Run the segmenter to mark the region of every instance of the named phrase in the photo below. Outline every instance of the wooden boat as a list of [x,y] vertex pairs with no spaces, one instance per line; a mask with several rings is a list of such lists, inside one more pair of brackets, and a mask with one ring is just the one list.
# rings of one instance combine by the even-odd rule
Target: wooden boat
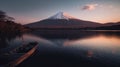
[[[29,57],[34,53],[38,46],[38,43],[36,42],[31,42],[31,43],[24,45],[23,45],[19,47],[14,49],[15,50],[9,51],[9,52],[4,55],[6,55],[9,60],[12,60],[9,62],[5,65],[2,67],[14,67],[18,65],[22,62]],[[10,58],[8,58],[8,57],[9,57]]]

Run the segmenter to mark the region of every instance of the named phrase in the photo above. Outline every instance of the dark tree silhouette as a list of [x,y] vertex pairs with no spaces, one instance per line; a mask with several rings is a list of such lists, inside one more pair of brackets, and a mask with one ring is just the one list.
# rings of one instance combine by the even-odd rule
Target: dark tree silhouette
[[6,13],[0,10],[0,48],[5,47],[6,44],[7,46],[7,42],[16,37],[16,36],[20,36],[24,33],[22,32],[25,32],[26,28],[22,25],[17,23],[15,23],[14,18],[10,17],[11,16],[6,15]]
[[3,21],[5,19],[6,15],[6,13],[0,10],[0,21]]
[[6,35],[10,34],[8,35],[13,34],[19,33],[18,34],[26,30],[25,27],[20,24],[16,23],[15,24],[14,18],[7,15],[6,12],[4,12],[0,10],[0,34],[5,34],[3,35],[8,34]]
[[6,15],[6,13],[0,10],[0,22],[11,21],[15,20],[14,19],[14,18]]

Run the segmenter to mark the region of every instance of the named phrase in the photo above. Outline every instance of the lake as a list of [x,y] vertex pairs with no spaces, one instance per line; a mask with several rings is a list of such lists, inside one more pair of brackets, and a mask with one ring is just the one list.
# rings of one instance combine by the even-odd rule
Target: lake
[[39,46],[37,50],[34,55],[29,58],[19,65],[18,67],[33,67],[33,66],[37,67],[38,64],[38,66],[47,67],[69,67],[79,67],[81,66],[86,67],[84,66],[90,67],[88,66],[97,67],[114,67],[120,67],[120,31],[104,31],[106,30],[96,31],[97,30],[90,31],[70,30],[39,30],[24,34],[22,36],[18,36],[14,38],[8,40],[8,39],[2,42],[6,42],[5,46],[0,48],[0,53],[3,53],[12,50],[12,49],[17,47],[25,43],[36,41],[39,42]]

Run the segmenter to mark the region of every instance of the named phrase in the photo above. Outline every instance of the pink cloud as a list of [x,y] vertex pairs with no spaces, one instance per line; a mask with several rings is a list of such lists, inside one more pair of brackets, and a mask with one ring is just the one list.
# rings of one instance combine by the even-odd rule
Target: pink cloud
[[97,9],[95,8],[99,5],[97,4],[88,4],[82,7],[84,8],[81,9],[86,10],[92,10]]

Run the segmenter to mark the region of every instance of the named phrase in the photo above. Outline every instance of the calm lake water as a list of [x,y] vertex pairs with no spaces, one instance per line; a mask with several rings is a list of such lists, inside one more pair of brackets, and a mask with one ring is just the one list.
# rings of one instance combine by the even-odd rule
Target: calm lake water
[[70,67],[89,66],[89,65],[97,67],[99,66],[99,67],[103,66],[104,67],[108,66],[109,67],[111,66],[118,67],[120,66],[120,31],[89,31],[71,30],[38,30],[40,31],[35,31],[31,33],[24,34],[21,36],[14,38],[10,40],[4,41],[8,43],[7,44],[6,46],[0,48],[0,53],[3,53],[13,49],[23,44],[23,43],[27,43],[30,42],[35,41],[39,42],[39,46],[35,54],[31,57],[25,61],[21,64],[20,63],[19,67],[34,66],[38,65],[39,66],[44,66],[65,67]]

